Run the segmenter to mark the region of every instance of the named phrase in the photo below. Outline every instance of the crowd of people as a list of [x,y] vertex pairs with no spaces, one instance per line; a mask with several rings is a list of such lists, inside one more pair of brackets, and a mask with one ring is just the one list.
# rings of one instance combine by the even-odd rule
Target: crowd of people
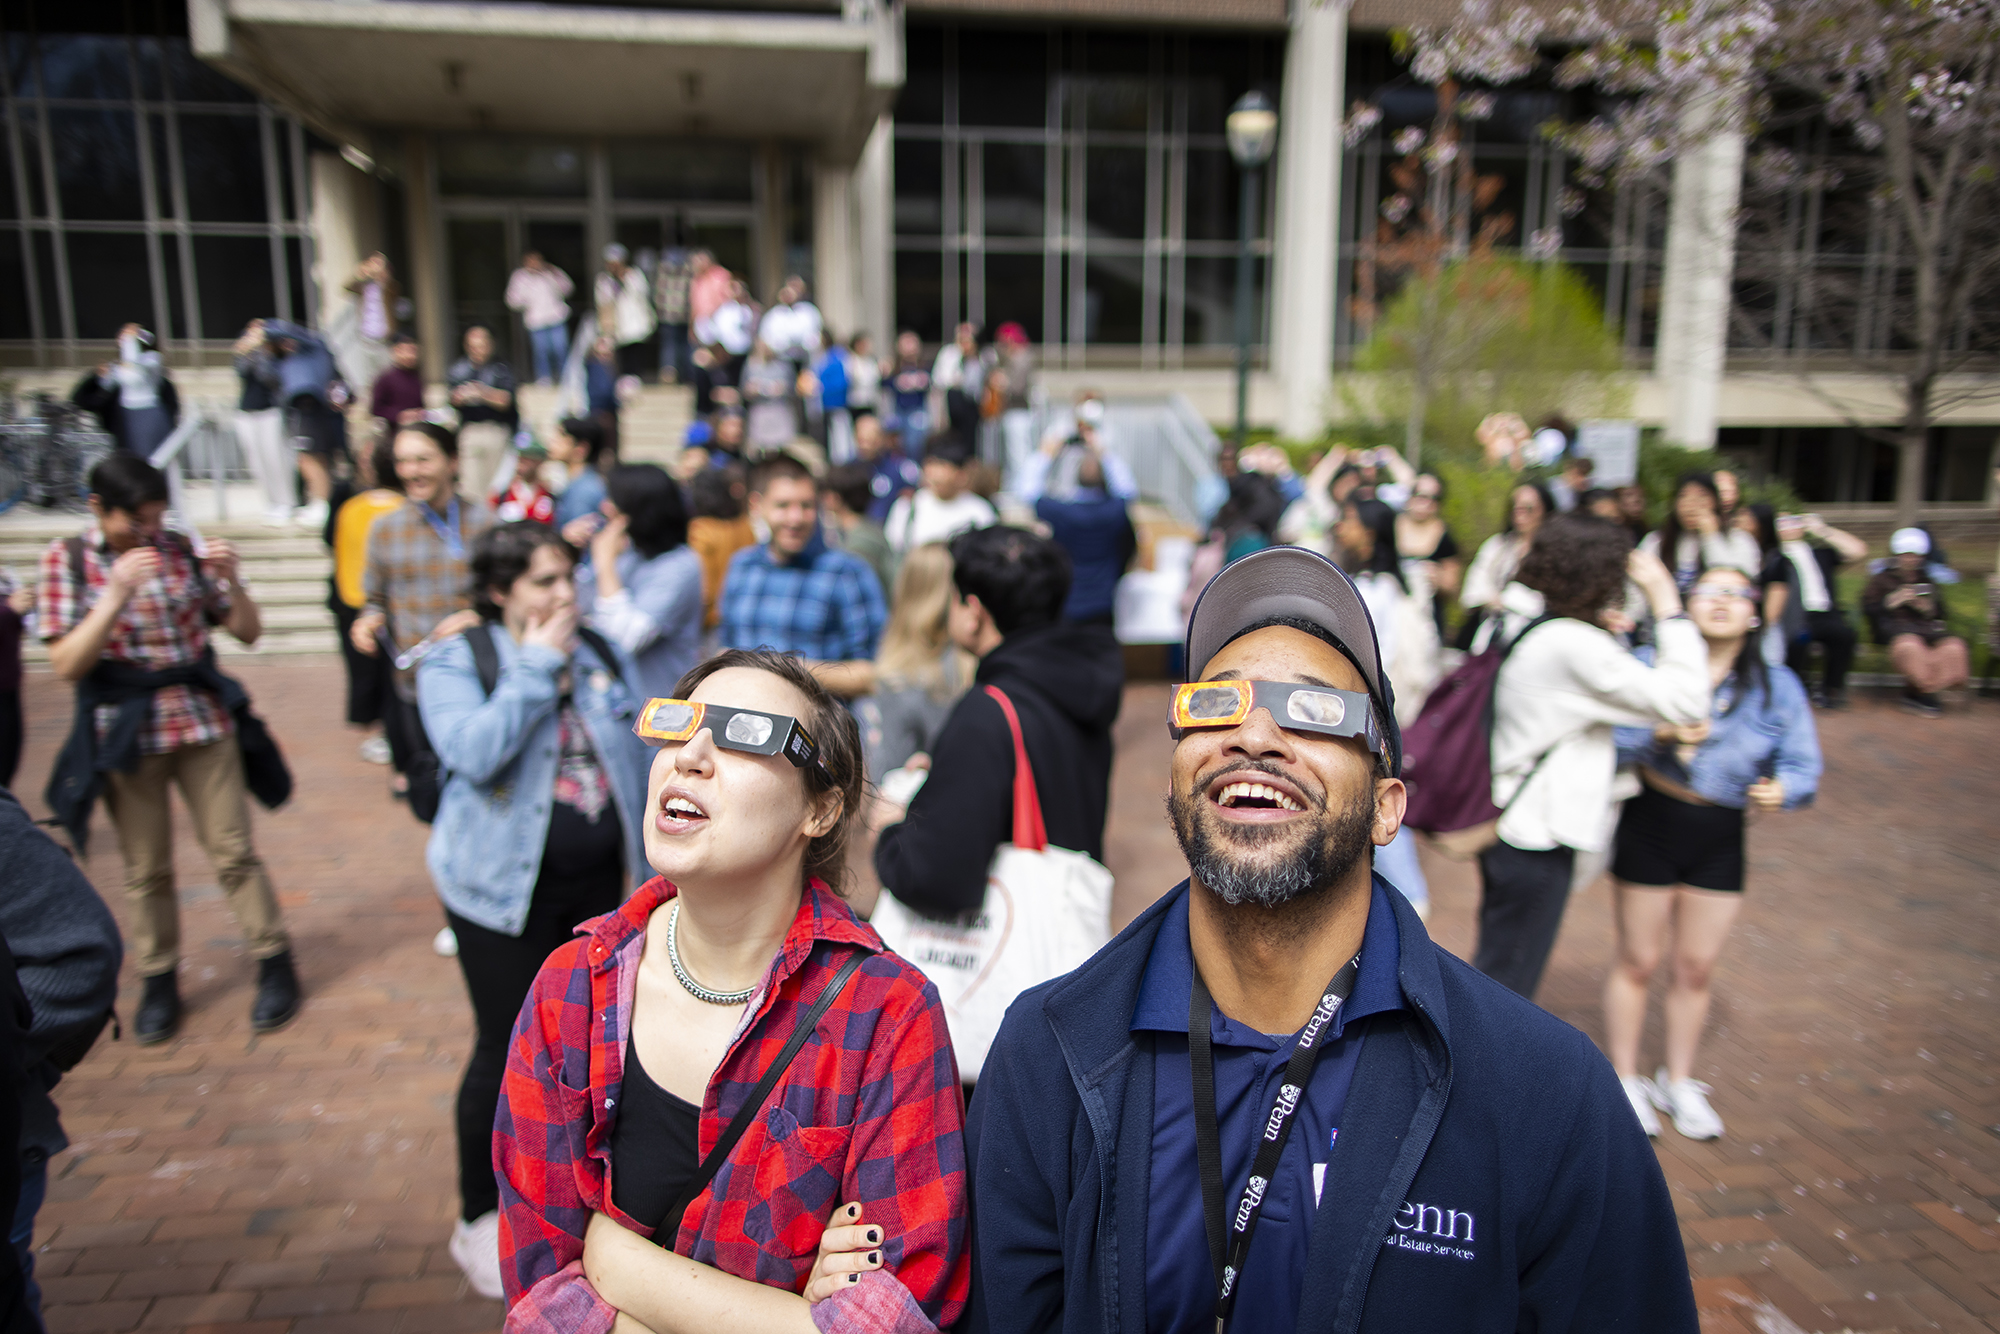
[[[1399,1328],[1499,1310],[1494,1326],[1696,1328],[1680,1233],[1647,1135],[1721,1136],[1698,1060],[1713,971],[1744,898],[1747,815],[1810,803],[1822,772],[1814,708],[1842,708],[1857,640],[1836,583],[1867,547],[1817,518],[1747,502],[1728,472],[1685,476],[1656,528],[1635,488],[1598,489],[1568,430],[1496,416],[1480,437],[1511,479],[1503,528],[1468,554],[1444,518],[1445,480],[1387,448],[1329,449],[1301,476],[1275,447],[1227,454],[1187,591],[1167,809],[1188,875],[1078,969],[1048,969],[971,1059],[960,1035],[971,993],[945,993],[886,901],[998,959],[990,919],[1025,922],[998,859],[1046,847],[1101,864],[1126,659],[1114,632],[1119,581],[1136,558],[1135,481],[1092,394],[1032,439],[1033,358],[1021,330],[962,327],[931,357],[908,331],[879,362],[865,333],[837,342],[796,276],[764,308],[708,253],[633,256],[612,245],[590,290],[601,331],[584,402],[525,428],[515,378],[485,327],[468,328],[435,407],[379,256],[355,274],[358,337],[372,350],[366,429],[349,430],[344,361],[318,332],[256,320],[237,344],[238,432],[278,523],[324,531],[352,725],[428,838],[426,863],[474,1018],[456,1109],[460,1210],[448,1247],[475,1291],[508,1301],[510,1330],[1197,1328]],[[77,849],[101,799],[125,860],[127,935],[11,797],[0,801],[0,853],[35,879],[36,921],[0,908],[19,981],[0,1001],[29,1082],[12,1259],[32,1284],[31,1225],[62,1130],[47,1091],[104,1026],[125,949],[142,979],[131,1038],[165,1043],[184,1023],[168,788],[178,786],[258,973],[252,1027],[282,1028],[305,1003],[276,896],[251,840],[247,802],[282,803],[291,778],[242,687],[216,666],[213,631],[254,643],[262,621],[229,542],[183,535],[148,451],[171,427],[158,355],[134,327],[96,383],[121,405],[125,447],[93,470],[87,529],[48,547],[33,594],[35,626],[77,707],[47,798]],[[1937,589],[1953,575],[1930,532],[1909,528],[1868,580],[1860,608],[1926,717],[1969,669]],[[1573,888],[1609,871],[1616,912],[1602,1054],[1532,1004]],[[685,379],[699,411],[671,467],[620,460],[620,379]],[[1478,860],[1478,946],[1467,964],[1430,942],[1418,830]],[[563,374],[576,281],[533,253],[508,283],[543,381]],[[1471,740],[1483,825],[1426,816],[1440,745]],[[1662,1060],[1641,1073],[1648,985],[1668,967]],[[1478,736],[1446,734],[1447,704],[1489,691]],[[40,963],[57,919],[79,964],[56,983]]]

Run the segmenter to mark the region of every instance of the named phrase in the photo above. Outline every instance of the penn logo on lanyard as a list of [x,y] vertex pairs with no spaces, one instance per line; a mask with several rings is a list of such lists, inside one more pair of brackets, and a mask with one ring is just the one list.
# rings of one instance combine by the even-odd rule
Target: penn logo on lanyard
[[1217,1121],[1212,1048],[1213,1001],[1197,969],[1190,988],[1189,1047],[1205,1227],[1218,1294],[1215,1309],[1217,1334],[1224,1334],[1233,1304],[1235,1281],[1244,1264],[1259,1217],[1300,1102],[1321,1053],[1318,1042],[1356,982],[1359,960],[1358,954],[1335,975],[1298,1038],[1270,1110],[1246,1186],[1233,1217],[1226,1218],[1219,1129]]
[[1281,1132],[1286,1120],[1294,1111],[1302,1091],[1298,1086],[1288,1083],[1282,1086],[1269,1116],[1264,1137],[1266,1141],[1275,1139]]

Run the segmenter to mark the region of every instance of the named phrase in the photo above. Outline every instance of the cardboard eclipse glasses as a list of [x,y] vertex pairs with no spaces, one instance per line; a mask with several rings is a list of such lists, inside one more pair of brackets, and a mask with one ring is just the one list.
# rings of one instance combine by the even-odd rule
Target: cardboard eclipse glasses
[[660,746],[685,743],[707,729],[717,747],[761,755],[782,755],[797,768],[810,769],[829,787],[837,786],[820,756],[819,747],[801,723],[788,716],[678,699],[653,698],[643,706],[632,731],[649,745]]
[[1376,728],[1368,694],[1303,683],[1236,680],[1187,682],[1176,687],[1170,706],[1170,733],[1177,742],[1189,729],[1238,727],[1257,709],[1267,709],[1279,726],[1287,730],[1317,735],[1362,738],[1371,751],[1388,757],[1387,740]]

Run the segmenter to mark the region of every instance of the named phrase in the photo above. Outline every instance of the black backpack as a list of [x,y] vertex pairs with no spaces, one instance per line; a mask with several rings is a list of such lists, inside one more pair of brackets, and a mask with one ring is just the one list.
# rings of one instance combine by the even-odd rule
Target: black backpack
[[[427,826],[435,820],[447,774],[426,735],[419,727],[419,739],[406,764],[407,801],[412,814]],[[482,624],[466,631],[464,636],[473,655],[476,670],[484,693],[490,697],[497,685],[500,668],[489,625]],[[623,678],[616,654],[600,633],[588,627],[578,626],[578,637],[589,645],[609,671],[622,683]]]

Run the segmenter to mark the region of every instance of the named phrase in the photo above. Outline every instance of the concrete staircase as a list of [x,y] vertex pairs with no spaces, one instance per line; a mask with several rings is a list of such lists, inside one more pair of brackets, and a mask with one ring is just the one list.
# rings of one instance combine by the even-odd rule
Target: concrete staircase
[[[687,428],[693,417],[693,388],[665,385],[644,386],[638,399],[624,406],[620,415],[620,453],[624,462],[649,462],[667,465],[678,454]],[[518,391],[523,421],[542,436],[555,418],[556,388],[528,384]]]
[[[223,632],[213,636],[218,655],[329,653],[338,652],[333,613],[326,607],[332,559],[315,532],[266,528],[255,520],[204,521],[204,509],[212,516],[213,502],[203,486],[190,487],[190,509],[204,538],[227,538],[241,554],[244,580],[263,613],[264,633],[256,646],[247,648]],[[87,516],[17,509],[0,514],[0,564],[22,585],[36,579],[42,555],[51,541],[77,534],[87,522]],[[230,510],[235,515],[254,515],[257,502],[254,487],[231,487]],[[47,653],[37,639],[23,642],[24,661],[33,666],[46,665]]]

